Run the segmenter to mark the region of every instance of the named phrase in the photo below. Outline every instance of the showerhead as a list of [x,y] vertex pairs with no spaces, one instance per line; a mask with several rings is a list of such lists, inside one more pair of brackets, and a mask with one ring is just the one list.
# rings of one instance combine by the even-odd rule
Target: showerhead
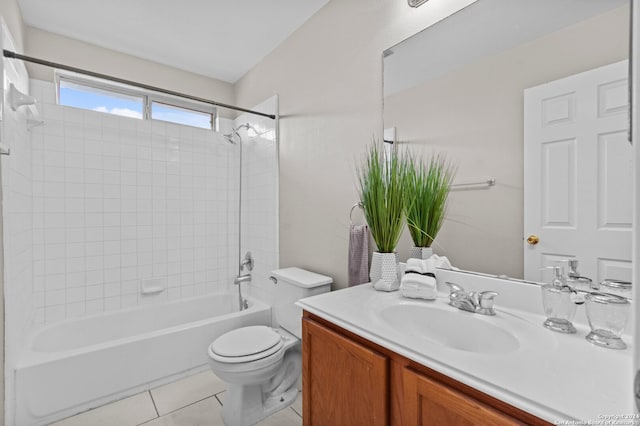
[[248,123],[246,123],[239,126],[235,129],[236,131],[241,129],[252,130],[254,131],[257,136],[259,133],[259,131],[253,126]]
[[231,132],[227,134],[223,134],[223,135],[228,142],[232,144],[236,144],[238,142],[233,138],[237,137],[240,141],[242,140],[241,137],[236,128],[232,128]]
[[254,136],[260,135],[259,131],[253,126],[247,123],[246,123],[234,128],[232,128],[230,133],[222,135],[227,139],[227,141],[232,144],[236,144],[238,139],[242,143],[242,138],[238,131],[242,129],[251,130],[256,134]]

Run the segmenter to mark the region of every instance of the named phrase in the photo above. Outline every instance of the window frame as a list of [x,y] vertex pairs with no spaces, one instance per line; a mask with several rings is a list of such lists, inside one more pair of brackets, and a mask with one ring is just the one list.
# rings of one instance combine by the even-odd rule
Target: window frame
[[[145,106],[145,111],[148,115],[148,120],[153,120],[192,127],[204,130],[217,130],[217,116],[215,107],[207,105],[208,109],[202,104],[196,102],[183,99],[174,98],[167,96],[159,96],[154,94],[148,96]],[[152,117],[153,109],[153,103],[181,109],[193,111],[193,112],[206,114],[210,116],[210,128],[206,128],[160,119]]]
[[[54,74],[54,81],[56,92],[56,104],[58,105],[82,109],[84,108],[60,104],[60,85],[63,81],[85,87],[119,95],[136,97],[142,99],[142,120],[156,121],[175,124],[203,130],[217,131],[218,127],[218,109],[213,105],[152,91],[102,79],[87,76],[80,74],[56,70]],[[153,102],[205,114],[210,115],[210,128],[206,128],[152,118],[152,106]]]

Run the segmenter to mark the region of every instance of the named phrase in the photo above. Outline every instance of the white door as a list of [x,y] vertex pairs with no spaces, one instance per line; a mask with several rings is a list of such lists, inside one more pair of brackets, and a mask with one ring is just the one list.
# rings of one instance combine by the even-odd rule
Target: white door
[[555,261],[573,258],[579,259],[579,273],[599,282],[606,278],[631,280],[633,195],[632,148],[627,140],[628,122],[628,61],[623,61],[524,90],[524,276],[526,280],[542,281],[542,267],[559,264]]

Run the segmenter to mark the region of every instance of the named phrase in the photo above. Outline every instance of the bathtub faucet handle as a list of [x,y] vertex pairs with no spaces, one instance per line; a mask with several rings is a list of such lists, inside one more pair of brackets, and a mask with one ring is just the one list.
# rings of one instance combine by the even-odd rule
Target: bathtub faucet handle
[[254,267],[255,262],[251,252],[247,251],[243,260],[241,261],[240,266],[241,272],[244,271],[245,267],[246,267],[248,271],[252,271]]

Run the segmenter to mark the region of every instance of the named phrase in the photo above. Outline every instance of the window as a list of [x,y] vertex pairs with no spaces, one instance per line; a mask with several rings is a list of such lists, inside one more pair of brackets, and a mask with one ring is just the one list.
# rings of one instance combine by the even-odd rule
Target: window
[[77,83],[60,78],[59,85],[59,104],[62,105],[103,112],[123,116],[142,119],[144,108],[144,97],[140,96],[130,95],[110,90],[106,90]]
[[213,114],[180,107],[153,101],[151,103],[151,118],[157,120],[165,121],[180,124],[207,129],[212,129],[213,119]]
[[133,87],[78,75],[57,72],[56,77],[58,84],[58,104],[95,111],[145,120],[152,119],[201,128],[215,130],[216,108],[210,105],[181,98],[170,96]]

